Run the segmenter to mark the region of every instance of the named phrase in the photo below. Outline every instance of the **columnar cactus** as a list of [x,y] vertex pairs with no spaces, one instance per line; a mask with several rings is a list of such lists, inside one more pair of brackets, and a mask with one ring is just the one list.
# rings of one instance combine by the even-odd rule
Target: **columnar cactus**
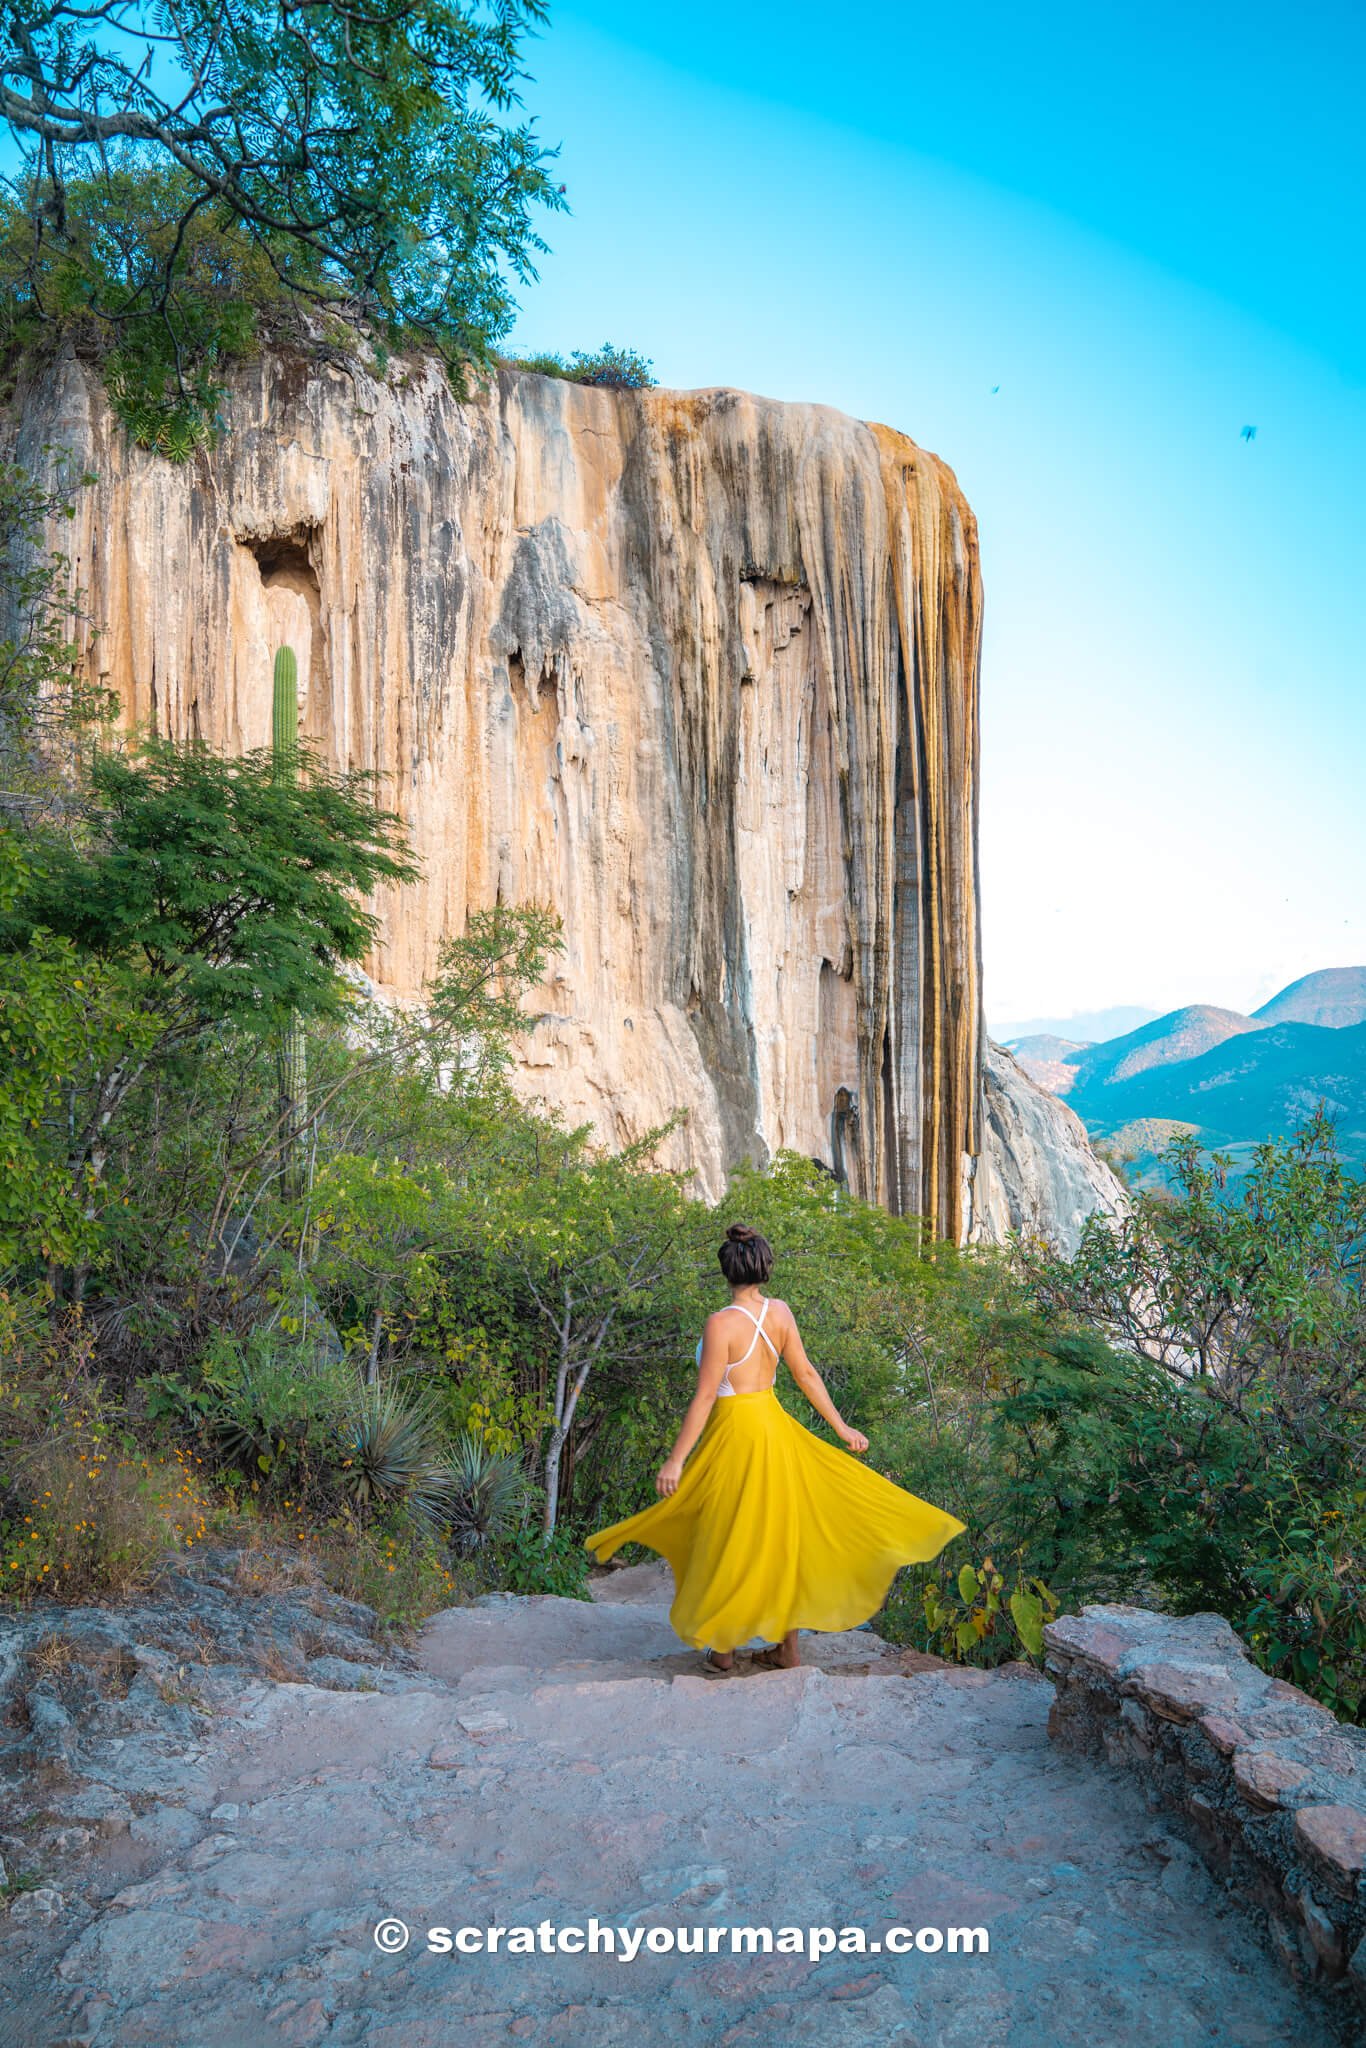
[[[283,1026],[278,1050],[279,1110],[281,1188],[287,1198],[299,1194],[302,1184],[302,1136],[307,1116],[307,1066],[305,1033],[298,1019],[291,1016]],[[280,647],[274,656],[272,734],[273,769],[277,783],[293,780],[298,774],[298,676],[296,655],[292,647]]]
[[298,725],[298,683],[297,660],[293,648],[285,646],[278,649],[274,656],[272,743],[276,780],[287,780],[297,773]]

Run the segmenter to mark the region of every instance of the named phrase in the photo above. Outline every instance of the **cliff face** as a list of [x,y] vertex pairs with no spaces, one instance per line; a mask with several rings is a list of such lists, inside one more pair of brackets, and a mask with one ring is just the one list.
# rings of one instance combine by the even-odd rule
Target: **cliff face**
[[287,640],[299,654],[302,729],[338,763],[378,769],[424,864],[420,885],[383,903],[384,934],[371,967],[380,985],[411,994],[471,906],[538,899],[563,917],[567,946],[535,1004],[545,1018],[526,1048],[521,1084],[619,1144],[686,1107],[674,1155],[713,1196],[736,1161],[791,1147],[841,1167],[856,1191],[962,1236],[980,1098],[976,837],[980,588],[975,523],[950,471],[903,436],[815,406],[772,403],[733,391],[614,393],[508,372],[460,404],[436,365],[404,363],[385,379],[265,359],[237,378],[221,443],[180,468],[128,447],[92,377],[68,362],[24,405],[20,456],[62,444],[98,476],[63,539],[97,625],[91,661],[134,719],[232,751],[269,740],[272,647]]
[[972,1240],[1000,1243],[1017,1231],[1046,1238],[1067,1255],[1076,1250],[1085,1217],[1098,1210],[1117,1217],[1127,1211],[1129,1199],[1116,1174],[1094,1153],[1082,1121],[1063,1101],[1034,1082],[1008,1051],[988,1041],[983,1044],[984,1130],[982,1154],[973,1178],[969,1235]]

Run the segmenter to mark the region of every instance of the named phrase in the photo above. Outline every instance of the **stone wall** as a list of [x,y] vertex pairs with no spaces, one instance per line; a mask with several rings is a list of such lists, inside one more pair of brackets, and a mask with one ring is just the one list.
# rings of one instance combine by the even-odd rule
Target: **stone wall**
[[1348,2006],[1353,1993],[1366,2006],[1366,1730],[1347,1726],[1297,1688],[1269,1677],[1251,1663],[1237,1634],[1223,1618],[1209,1614],[1177,1619],[1126,1605],[1094,1605],[1045,1628],[1046,1666],[1057,1687],[1048,1730],[1060,1745],[1134,1769],[1143,1776],[1151,1805],[1183,1815],[1208,1866],[1238,1900],[1263,1916],[1273,1945],[1295,1977],[1318,1984]]

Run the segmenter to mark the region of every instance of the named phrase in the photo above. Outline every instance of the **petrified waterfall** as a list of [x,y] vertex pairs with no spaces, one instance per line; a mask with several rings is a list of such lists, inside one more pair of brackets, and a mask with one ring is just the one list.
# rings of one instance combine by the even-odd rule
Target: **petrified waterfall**
[[979,954],[976,862],[981,598],[975,523],[949,469],[903,436],[817,406],[773,403],[734,391],[616,393],[503,371],[463,404],[431,361],[396,362],[386,374],[267,358],[240,372],[226,401],[223,439],[181,467],[129,447],[91,374],[66,360],[23,402],[19,453],[65,445],[98,477],[62,538],[96,624],[89,659],[134,720],[233,751],[270,742],[272,650],[290,644],[299,656],[302,731],[339,763],[376,769],[424,864],[421,883],[386,900],[373,976],[399,996],[417,991],[442,939],[475,905],[540,899],[561,913],[566,946],[533,1004],[543,1020],[524,1048],[519,1085],[619,1144],[686,1108],[673,1153],[714,1197],[733,1163],[791,1147],[824,1160],[859,1192],[962,1237],[980,1131]]

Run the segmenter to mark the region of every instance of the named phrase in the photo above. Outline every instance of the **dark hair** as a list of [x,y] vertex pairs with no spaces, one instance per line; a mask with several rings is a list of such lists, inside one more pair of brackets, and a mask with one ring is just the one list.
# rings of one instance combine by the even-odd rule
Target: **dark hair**
[[774,1259],[772,1248],[766,1238],[748,1226],[736,1223],[728,1227],[725,1240],[718,1249],[718,1259],[726,1279],[733,1287],[766,1282],[770,1276]]

